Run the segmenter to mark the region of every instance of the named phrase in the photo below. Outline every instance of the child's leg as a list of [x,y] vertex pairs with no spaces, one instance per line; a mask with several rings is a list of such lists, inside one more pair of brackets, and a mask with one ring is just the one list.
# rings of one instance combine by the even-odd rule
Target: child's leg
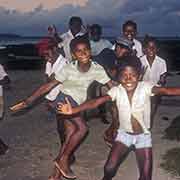
[[[81,143],[85,136],[87,132],[87,127],[84,120],[79,116],[73,119],[73,123],[76,125],[76,129],[70,136],[69,131],[66,131],[67,134],[65,142],[62,148],[63,149],[61,152],[61,156],[56,159],[56,164],[63,175],[64,176],[68,178],[74,178],[73,172],[71,170],[69,166],[69,159],[72,154],[76,150],[77,146]],[[64,120],[65,126],[66,130],[67,129],[69,122],[67,119],[65,122]]]
[[151,180],[152,178],[152,148],[150,147],[151,148],[146,148],[136,149],[135,151],[138,164],[139,170],[140,175],[139,180]]
[[115,175],[121,162],[123,161],[129,150],[129,148],[125,145],[121,143],[116,141],[113,145],[109,155],[108,156],[108,160],[107,160],[105,165],[104,168],[104,176],[102,180],[112,180],[112,179]]

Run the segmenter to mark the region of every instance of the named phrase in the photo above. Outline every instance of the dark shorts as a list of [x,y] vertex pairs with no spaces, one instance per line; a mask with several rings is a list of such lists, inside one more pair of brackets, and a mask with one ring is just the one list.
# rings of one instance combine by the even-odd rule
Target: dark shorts
[[52,106],[52,108],[56,111],[58,104],[59,103],[66,103],[65,98],[67,97],[72,107],[74,107],[78,106],[78,104],[72,97],[61,92],[58,96],[57,96],[55,101],[53,101]]

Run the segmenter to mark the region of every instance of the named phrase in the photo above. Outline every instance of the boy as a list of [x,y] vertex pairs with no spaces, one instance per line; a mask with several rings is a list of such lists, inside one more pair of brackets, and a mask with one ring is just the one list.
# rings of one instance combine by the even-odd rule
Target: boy
[[[3,90],[3,86],[5,86],[9,85],[10,81],[9,77],[8,76],[8,75],[4,69],[4,68],[0,63],[0,120],[4,119],[3,118],[4,112],[4,105]],[[8,146],[0,139],[0,155],[1,155],[5,154],[8,150]]]
[[[140,58],[142,64],[145,70],[145,72],[143,76],[143,81],[147,81],[155,85],[163,86],[166,82],[167,68],[166,61],[158,56],[157,55],[157,51],[158,51],[157,47],[157,43],[155,38],[148,36],[146,36],[143,43],[143,47],[145,55],[144,56]],[[151,114],[152,122],[153,124],[153,121],[155,114],[157,110],[158,105],[160,102],[160,96],[155,96],[151,98],[152,100]],[[152,123],[151,127],[153,125]]]
[[112,49],[110,48],[112,48],[112,46],[111,42],[106,39],[102,38],[102,27],[98,24],[94,24],[90,26],[90,30],[89,35],[91,47],[92,56],[96,56],[101,53],[102,50],[106,48]]
[[137,24],[133,21],[129,20],[125,22],[122,27],[123,35],[126,38],[133,42],[134,44],[133,48],[136,56],[139,58],[142,56],[143,56],[143,54],[141,42],[136,39],[137,31]]
[[[58,48],[58,44],[55,42],[53,41],[49,43],[48,50],[46,52],[45,57],[44,57],[46,61],[46,65],[45,70],[46,80],[47,82],[54,78],[55,77],[55,73],[60,71],[68,62],[68,60],[64,58],[60,53],[59,55]],[[58,85],[50,91],[51,92],[46,95],[47,102],[48,101],[47,105],[48,113],[48,119],[52,120],[53,118],[54,120],[54,114],[51,109],[51,104],[56,98],[60,91],[62,85],[60,84]]]
[[65,58],[69,60],[70,62],[73,59],[71,54],[70,45],[71,40],[78,36],[82,36],[86,33],[84,32],[83,31],[83,23],[81,18],[77,16],[72,16],[69,21],[69,30],[63,34],[61,36],[60,34],[60,39],[63,39],[61,40],[63,41],[58,44],[59,48],[63,48],[64,54],[65,54]]
[[114,87],[108,91],[107,95],[98,98],[84,103],[78,107],[72,108],[69,102],[68,98],[66,98],[66,104],[60,103],[57,109],[59,113],[68,114],[72,114],[89,109],[94,108],[110,100],[115,101],[118,108],[120,125],[116,137],[109,155],[104,168],[104,176],[102,180],[112,180],[116,173],[120,164],[124,158],[125,154],[129,152],[131,146],[135,147],[134,149],[136,156],[139,169],[140,180],[151,180],[152,176],[152,147],[150,127],[150,97],[152,94],[175,95],[180,95],[180,88],[168,88],[155,86],[149,82],[139,81],[140,76],[142,70],[140,61],[135,57],[128,57],[128,59],[122,62],[119,72],[118,76],[119,86]]
[[[80,104],[86,100],[87,90],[88,86],[95,80],[103,84],[107,83],[108,87],[112,87],[112,82],[107,75],[103,67],[91,61],[91,57],[90,44],[88,40],[82,37],[77,37],[71,41],[70,46],[73,56],[76,60],[64,66],[64,68],[59,72],[55,74],[55,79],[50,81],[50,82],[43,85],[38,89],[29,97],[25,100],[10,108],[13,111],[17,111],[25,108],[32,104],[36,99],[45,94],[49,91],[55,86],[60,83],[62,83],[61,93],[57,98],[54,106],[56,109],[56,103],[60,101],[60,102],[64,102],[64,98],[67,97],[70,99],[72,106],[76,106]],[[64,122],[65,132],[66,136],[65,141],[61,148],[57,157],[54,162],[57,172],[51,179],[55,179],[61,173],[64,177],[73,179],[76,177],[70,168],[69,161],[70,157],[74,152],[78,146],[82,141],[87,133],[88,130],[84,120],[79,113],[72,116],[64,116],[66,118],[58,117],[62,119],[57,122]]]

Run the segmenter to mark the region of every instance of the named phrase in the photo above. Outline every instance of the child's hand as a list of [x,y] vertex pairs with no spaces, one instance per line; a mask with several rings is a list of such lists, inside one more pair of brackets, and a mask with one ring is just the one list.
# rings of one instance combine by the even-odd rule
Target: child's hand
[[20,110],[24,109],[28,107],[28,104],[24,101],[21,102],[10,107],[10,110],[14,112],[16,112]]
[[70,115],[74,112],[72,112],[72,107],[68,99],[69,98],[65,98],[66,103],[58,103],[57,110],[58,113],[63,114]]

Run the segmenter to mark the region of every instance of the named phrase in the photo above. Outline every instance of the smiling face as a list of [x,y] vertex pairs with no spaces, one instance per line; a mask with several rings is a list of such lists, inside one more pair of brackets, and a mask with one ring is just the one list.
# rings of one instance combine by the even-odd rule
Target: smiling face
[[91,51],[88,45],[84,43],[80,43],[76,45],[74,50],[73,51],[73,57],[79,61],[79,62],[84,64],[89,63],[89,62],[91,58]]
[[129,40],[131,41],[135,38],[136,34],[137,33],[135,28],[133,27],[135,26],[130,25],[126,25],[123,30],[123,33],[124,37],[125,37]]
[[139,79],[139,73],[131,66],[126,66],[120,73],[118,79],[122,86],[124,87],[128,94],[131,93],[133,93],[137,86]]
[[155,57],[157,53],[157,47],[155,42],[151,41],[150,40],[147,44],[147,46],[145,48],[145,53],[148,59],[155,59]]

